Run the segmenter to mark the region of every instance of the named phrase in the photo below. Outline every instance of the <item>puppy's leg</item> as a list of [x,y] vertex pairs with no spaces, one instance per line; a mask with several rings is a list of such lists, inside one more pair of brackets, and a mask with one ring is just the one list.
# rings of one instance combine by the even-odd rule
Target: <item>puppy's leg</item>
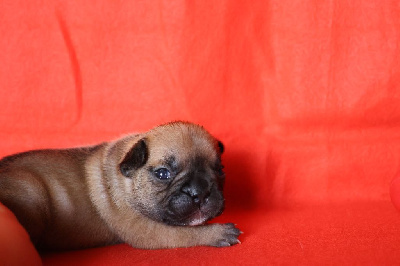
[[125,224],[124,228],[118,226],[119,232],[117,232],[123,240],[134,247],[149,249],[171,248],[197,246],[209,246],[222,247],[229,246],[240,243],[238,237],[242,232],[232,224],[213,224],[198,226],[171,226],[156,222],[149,219],[137,219],[137,222],[134,222]]

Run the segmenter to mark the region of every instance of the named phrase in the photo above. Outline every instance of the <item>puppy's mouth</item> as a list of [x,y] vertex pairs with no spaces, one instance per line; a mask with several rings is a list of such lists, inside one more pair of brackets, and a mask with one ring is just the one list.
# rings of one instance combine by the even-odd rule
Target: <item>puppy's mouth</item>
[[191,226],[195,226],[203,224],[208,221],[222,214],[224,209],[224,205],[222,205],[222,206],[218,212],[214,215],[213,216],[209,216],[208,212],[204,212],[201,208],[191,216],[188,220],[191,222],[187,223],[187,225]]
[[208,212],[203,211],[200,209],[195,212],[187,217],[178,220],[172,219],[164,219],[164,223],[166,223],[170,225],[185,226],[195,226],[203,224],[209,220],[210,220],[215,217],[210,215]]
[[188,225],[191,226],[195,226],[200,225],[204,223],[211,218],[206,217],[208,216],[200,210],[195,213],[195,214],[190,217]]
[[203,224],[217,216],[221,215],[224,209],[224,200],[222,197],[219,200],[207,201],[202,204],[198,206],[190,204],[190,206],[184,205],[180,206],[180,208],[176,208],[176,206],[167,210],[164,217],[163,222],[170,225],[187,226],[195,226]]

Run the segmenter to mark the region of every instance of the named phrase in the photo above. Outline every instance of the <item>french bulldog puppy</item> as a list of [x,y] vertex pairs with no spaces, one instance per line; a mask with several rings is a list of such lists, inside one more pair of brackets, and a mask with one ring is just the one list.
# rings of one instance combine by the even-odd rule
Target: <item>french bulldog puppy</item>
[[36,150],[5,157],[0,162],[0,202],[13,211],[19,221],[26,229],[37,248],[43,250],[59,250],[76,249],[108,245],[125,242],[136,248],[153,249],[186,247],[202,245],[220,247],[230,246],[239,243],[238,236],[242,233],[232,224],[205,224],[205,222],[221,214],[224,208],[224,200],[222,192],[225,177],[221,160],[223,145],[200,126],[185,122],[173,122],[156,127],[146,133],[129,135],[115,141],[94,146],[59,150]]

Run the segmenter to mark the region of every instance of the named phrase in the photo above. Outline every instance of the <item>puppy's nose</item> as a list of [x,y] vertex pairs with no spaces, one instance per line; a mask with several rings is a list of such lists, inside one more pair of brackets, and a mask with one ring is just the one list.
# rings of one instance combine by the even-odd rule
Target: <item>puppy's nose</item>
[[182,192],[190,196],[195,204],[199,204],[203,202],[209,195],[208,183],[206,180],[198,179],[197,180],[193,180],[182,187]]

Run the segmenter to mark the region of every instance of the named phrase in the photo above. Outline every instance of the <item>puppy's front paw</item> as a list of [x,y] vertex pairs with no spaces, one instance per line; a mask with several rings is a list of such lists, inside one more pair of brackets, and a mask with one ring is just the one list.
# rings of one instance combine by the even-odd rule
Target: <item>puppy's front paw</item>
[[215,231],[213,235],[214,238],[212,243],[210,243],[211,246],[220,247],[226,247],[241,243],[238,239],[239,235],[243,233],[231,223],[226,223],[228,224],[215,224],[211,225]]

